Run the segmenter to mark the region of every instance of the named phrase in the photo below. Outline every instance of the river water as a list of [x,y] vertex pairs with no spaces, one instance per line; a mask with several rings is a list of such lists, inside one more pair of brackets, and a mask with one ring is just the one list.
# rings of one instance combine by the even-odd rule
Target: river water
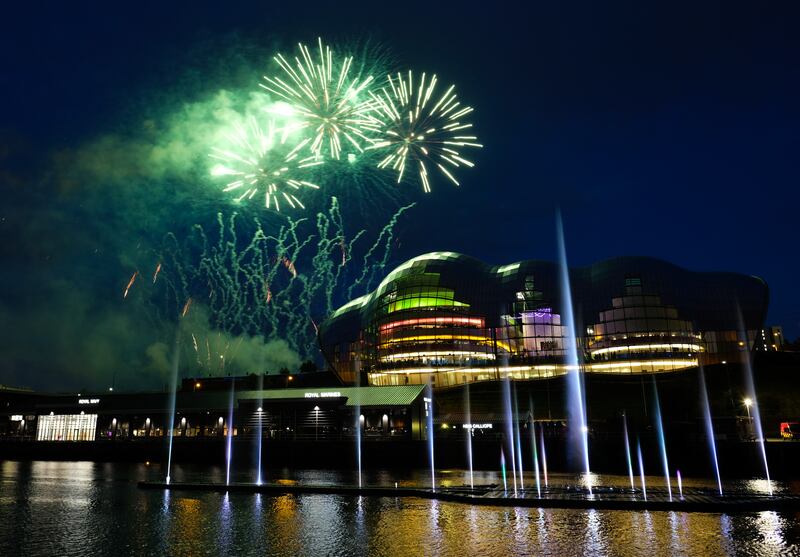
[[[480,507],[412,498],[372,497],[355,498],[335,495],[290,495],[280,496],[140,490],[135,483],[141,480],[162,480],[165,472],[158,465],[79,462],[5,462],[0,463],[0,556],[33,555],[393,555],[621,555],[800,555],[800,513],[757,512],[731,515],[708,513],[602,511]],[[272,470],[264,480],[314,483],[353,482],[350,474],[340,472]],[[430,474],[423,470],[404,473],[382,471],[365,475],[365,485],[424,485]],[[223,481],[224,469],[205,466],[175,467],[173,480]],[[462,485],[465,479],[464,471],[440,471],[437,478],[445,485]],[[628,477],[598,476],[594,482],[605,485],[625,485]],[[475,474],[475,484],[502,482],[495,472]],[[799,485],[777,484],[780,492],[800,492]],[[732,486],[763,490],[763,482],[756,481]],[[684,486],[714,486],[713,482],[685,480]],[[235,481],[253,481],[250,472],[237,472]],[[572,482],[573,478],[555,475],[550,482]],[[658,485],[659,478],[648,478],[649,485]]]

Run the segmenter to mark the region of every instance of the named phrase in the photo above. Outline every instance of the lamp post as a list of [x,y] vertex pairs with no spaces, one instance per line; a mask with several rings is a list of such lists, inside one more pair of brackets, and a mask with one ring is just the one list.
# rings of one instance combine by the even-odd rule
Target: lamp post
[[319,410],[320,410],[319,406],[315,406],[314,408],[315,414],[315,440],[318,440],[318,418]]
[[752,405],[752,399],[748,398],[743,399],[743,403],[745,407],[747,412],[748,420],[751,420],[750,408]]

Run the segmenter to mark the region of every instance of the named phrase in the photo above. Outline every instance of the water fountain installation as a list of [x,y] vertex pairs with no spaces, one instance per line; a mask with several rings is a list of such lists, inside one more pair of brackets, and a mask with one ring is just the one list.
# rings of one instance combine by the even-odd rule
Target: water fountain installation
[[706,436],[707,438],[714,471],[718,487],[719,495],[723,496],[723,491],[718,460],[714,431],[704,371],[702,365],[699,369],[700,392]]
[[[568,394],[567,409],[569,429],[570,447],[573,458],[576,452],[582,460],[584,472],[588,478],[590,474],[588,439],[588,426],[586,418],[586,405],[584,393],[584,384],[578,352],[575,316],[573,309],[569,272],[563,228],[560,213],[557,214],[557,230],[561,291],[563,314],[568,321],[566,338],[564,339],[567,358],[567,390]],[[591,493],[591,484],[588,491]]]
[[[471,357],[478,356],[493,360],[495,388],[479,392],[481,406],[487,391],[497,398],[492,408],[473,413],[480,402],[472,401],[471,380],[463,380],[463,417],[459,436],[446,422],[449,410],[435,411],[434,394],[442,408],[446,408],[446,392],[437,390],[453,387],[453,383],[439,383],[427,367],[411,368],[422,375],[404,389],[416,389],[413,407],[399,420],[415,420],[408,439],[421,460],[427,455],[428,466],[421,486],[405,487],[402,482],[378,480],[375,485],[365,486],[362,480],[364,471],[362,457],[365,441],[371,442],[373,436],[385,439],[393,432],[395,415],[388,411],[376,423],[374,407],[361,393],[362,371],[355,372],[355,387],[344,387],[327,397],[329,405],[338,399],[338,408],[353,413],[345,415],[338,441],[354,442],[357,480],[354,485],[305,484],[301,482],[264,482],[263,442],[275,432],[265,432],[265,415],[272,417],[263,407],[272,402],[264,389],[263,378],[257,384],[258,395],[249,397],[247,408],[255,408],[255,416],[241,416],[242,406],[237,407],[237,386],[235,378],[230,378],[226,420],[219,416],[218,431],[225,431],[225,481],[216,483],[176,482],[172,480],[173,437],[186,434],[186,417],[181,418],[180,429],[176,428],[176,405],[178,374],[178,350],[177,339],[174,352],[168,413],[166,478],[164,482],[139,482],[141,487],[174,490],[234,491],[273,494],[303,494],[330,493],[355,496],[418,497],[478,505],[597,509],[652,510],[720,512],[800,509],[800,497],[786,494],[774,494],[768,466],[766,446],[750,360],[748,338],[742,325],[738,344],[743,347],[744,393],[743,403],[754,432],[753,449],[757,446],[766,479],[766,492],[723,489],[715,431],[704,366],[697,364],[699,399],[695,408],[696,416],[701,418],[716,489],[696,487],[690,481],[685,488],[681,470],[674,470],[678,497],[673,497],[673,486],[659,386],[665,398],[664,412],[673,414],[668,380],[657,379],[658,374],[641,372],[641,408],[629,406],[605,425],[621,417],[622,440],[620,444],[617,431],[606,430],[595,406],[591,407],[594,420],[591,429],[587,409],[586,373],[613,360],[598,360],[585,344],[597,341],[579,335],[585,324],[576,315],[572,297],[573,277],[579,293],[583,287],[579,275],[571,275],[568,265],[563,226],[558,215],[557,229],[558,265],[554,267],[552,280],[560,297],[561,332],[551,341],[545,341],[530,350],[550,351],[556,361],[541,368],[539,379],[563,378],[564,405],[560,415],[552,416],[550,401],[550,383],[547,383],[546,419],[536,420],[534,401],[544,397],[543,389],[532,388],[522,396],[528,396],[528,413],[521,418],[518,396],[528,388],[531,369],[508,357],[510,340],[504,339],[506,353],[467,352]],[[610,448],[609,459],[616,469],[622,469],[619,451],[624,450],[624,468],[628,474],[605,486],[602,477],[592,474],[590,464],[590,433],[594,452]],[[232,481],[233,451],[252,439],[256,471],[252,484]],[[445,451],[463,442],[466,469],[462,485],[452,481],[451,471],[436,469],[436,450]],[[457,318],[422,317],[412,323],[426,329],[441,326],[440,320],[450,326],[456,318],[468,322],[470,327],[485,326],[484,319],[460,314]],[[480,474],[491,483],[475,485],[475,462],[483,463],[482,454],[492,461],[494,470]],[[660,461],[663,480],[647,477],[645,470],[645,455],[651,463]],[[297,411],[292,427],[281,427],[279,432],[302,439],[303,434]],[[321,393],[290,389],[288,399],[318,398]],[[549,474],[547,450],[549,446],[554,467],[559,472],[581,472],[579,477]],[[318,435],[319,413],[323,404],[313,406],[314,443],[324,442]],[[527,453],[536,489],[526,489],[524,471]],[[470,332],[458,341],[487,343],[486,337]],[[601,347],[608,352],[631,351],[629,343]],[[672,462],[687,472],[687,459],[674,458]],[[521,291],[517,299],[526,303],[536,299]],[[434,411],[441,422],[441,432],[436,435]],[[668,420],[671,438],[676,444],[677,433]],[[645,378],[651,377],[651,395],[647,394]],[[494,423],[475,424],[486,416]],[[595,456],[595,464],[599,469],[604,459]],[[430,362],[414,362],[414,366],[430,366]],[[469,373],[474,373],[474,363],[468,363]],[[514,326],[526,326],[527,322],[517,321]],[[449,456],[441,451],[439,461]],[[459,302],[462,308],[470,308],[469,304]],[[595,383],[589,383],[590,390],[594,393]],[[669,344],[668,349],[683,345]],[[578,306],[580,316],[586,312]],[[714,399],[715,409],[721,401]],[[447,302],[455,303],[451,295]],[[643,342],[656,343],[648,338]],[[516,318],[505,316],[510,322]]]

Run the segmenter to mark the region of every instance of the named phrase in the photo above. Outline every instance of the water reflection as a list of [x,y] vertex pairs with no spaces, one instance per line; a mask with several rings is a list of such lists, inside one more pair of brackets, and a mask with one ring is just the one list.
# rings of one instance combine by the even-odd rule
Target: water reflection
[[537,540],[539,547],[548,547],[548,517],[551,515],[543,509],[536,509],[535,514],[535,520]]
[[[222,495],[222,499],[220,507],[219,519],[220,527],[217,540],[217,547],[223,553],[228,553],[231,547],[232,524],[233,520],[232,512],[231,497],[227,492]],[[189,531],[192,531],[191,524],[183,525],[178,526],[189,526]]]
[[745,488],[750,491],[767,495],[777,494],[786,491],[775,482],[765,479],[753,479],[745,482]]
[[[548,554],[559,555],[607,554],[612,555],[656,555],[769,554],[798,552],[800,516],[773,512],[725,515],[707,513],[595,511],[479,507],[421,499],[297,495],[269,496],[263,494],[170,492],[137,489],[136,480],[164,478],[160,467],[143,465],[35,462],[31,463],[3,462],[0,466],[0,555],[102,555],[141,554],[146,555],[249,554],[314,555],[340,554],[491,555]],[[270,471],[269,481],[321,483],[353,481],[352,472]],[[429,471],[369,472],[370,485],[425,485]],[[175,466],[172,474],[189,479],[225,475],[208,469]],[[468,471],[441,471],[442,482],[457,486],[468,482]],[[593,484],[629,486],[629,477],[600,476],[591,478]],[[474,471],[476,483],[498,482],[497,472]],[[575,485],[581,477],[557,474],[551,482]],[[716,488],[716,483],[685,478],[685,486]],[[740,487],[758,484],[742,483],[725,487]]]
[[[671,511],[666,514],[668,514],[668,518],[670,533],[670,550],[674,553],[679,551],[679,542],[678,513]],[[686,513],[680,513],[682,515]]]
[[585,554],[598,555],[606,554],[606,547],[601,530],[601,516],[599,511],[594,510],[590,510],[585,513],[587,519],[585,541]]
[[756,525],[761,536],[763,543],[766,545],[779,548],[785,544],[782,533],[782,520],[778,513],[771,511],[765,511],[758,513],[756,520]]

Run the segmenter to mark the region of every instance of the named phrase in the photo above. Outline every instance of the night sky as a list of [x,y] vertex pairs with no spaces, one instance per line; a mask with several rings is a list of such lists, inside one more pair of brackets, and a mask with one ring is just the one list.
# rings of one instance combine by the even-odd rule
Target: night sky
[[783,325],[788,338],[800,336],[798,232],[800,95],[800,6],[789,2],[602,3],[550,2],[424,2],[358,4],[345,2],[162,3],[53,4],[6,7],[0,22],[0,239],[0,383],[53,389],[159,385],[168,366],[170,340],[122,303],[121,295],[141,251],[169,230],[180,230],[230,208],[197,167],[206,154],[187,152],[204,128],[182,129],[177,121],[224,91],[253,91],[276,49],[289,51],[297,41],[357,43],[414,70],[432,72],[457,85],[460,98],[475,107],[475,128],[485,148],[473,156],[477,167],[461,174],[461,188],[438,179],[427,196],[414,183],[383,199],[379,214],[353,201],[348,220],[389,218],[400,202],[419,202],[399,226],[394,263],[426,251],[454,250],[494,263],[555,257],[555,210],[562,209],[570,265],[583,265],[618,255],[652,255],[694,270],[732,271],[764,277],[772,290],[768,323]]

